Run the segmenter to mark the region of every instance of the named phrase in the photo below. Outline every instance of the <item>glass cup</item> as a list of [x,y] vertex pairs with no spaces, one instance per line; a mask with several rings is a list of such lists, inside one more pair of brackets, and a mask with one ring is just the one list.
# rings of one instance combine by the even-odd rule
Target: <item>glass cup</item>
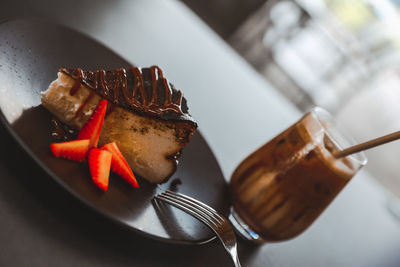
[[340,131],[329,113],[321,108],[315,108],[296,123],[277,136],[254,152],[241,162],[232,175],[230,185],[233,206],[229,218],[236,230],[246,239],[258,243],[283,241],[293,238],[307,229],[331,202],[353,176],[366,164],[367,160],[363,153],[359,153],[337,159],[331,153],[355,144],[351,139]]

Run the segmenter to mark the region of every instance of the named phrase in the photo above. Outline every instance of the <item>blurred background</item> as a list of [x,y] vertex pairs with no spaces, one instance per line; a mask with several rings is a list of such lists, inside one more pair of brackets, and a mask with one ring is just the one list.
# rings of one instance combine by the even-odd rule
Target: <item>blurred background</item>
[[[246,0],[181,0],[196,13],[251,65],[281,92],[288,99],[304,112],[316,105],[321,106],[333,113],[337,119],[359,143],[381,135],[400,130],[400,0]],[[366,152],[369,161],[367,170],[396,195],[400,198],[400,142],[398,141]]]

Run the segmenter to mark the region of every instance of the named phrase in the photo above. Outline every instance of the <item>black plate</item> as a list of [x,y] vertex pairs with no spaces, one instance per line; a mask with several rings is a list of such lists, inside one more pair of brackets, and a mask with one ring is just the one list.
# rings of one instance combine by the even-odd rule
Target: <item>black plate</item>
[[57,70],[61,67],[92,69],[104,68],[109,69],[125,67],[132,65],[105,46],[82,34],[62,26],[36,20],[20,19],[16,20],[3,21],[0,26],[0,117],[2,122],[12,135],[35,161],[56,181],[80,200],[105,216],[143,235],[163,241],[177,243],[203,243],[212,240],[214,236],[211,231],[195,219],[176,209],[166,206],[156,207],[152,200],[154,195],[172,187],[172,181],[177,178],[181,178],[182,184],[177,186],[176,190],[205,202],[226,215],[229,208],[229,197],[226,183],[214,156],[201,134],[197,132],[185,149],[177,171],[165,185],[151,185],[139,177],[140,189],[133,189],[116,177],[111,177],[108,191],[104,194],[92,184],[87,165],[54,158],[50,154],[49,145],[52,141],[50,134],[50,122],[52,115],[40,105],[40,92],[46,89],[51,81],[56,78]]

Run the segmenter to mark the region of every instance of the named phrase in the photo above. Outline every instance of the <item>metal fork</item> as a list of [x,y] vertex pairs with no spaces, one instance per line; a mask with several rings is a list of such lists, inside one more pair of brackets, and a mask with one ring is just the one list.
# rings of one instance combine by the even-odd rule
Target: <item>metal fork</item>
[[227,219],[220,215],[213,209],[205,204],[197,200],[182,194],[173,192],[168,190],[154,197],[158,200],[163,201],[193,216],[198,219],[215,232],[218,237],[226,250],[230,255],[232,259],[235,266],[239,267],[241,266],[239,260],[237,252],[237,244],[235,235],[232,227]]

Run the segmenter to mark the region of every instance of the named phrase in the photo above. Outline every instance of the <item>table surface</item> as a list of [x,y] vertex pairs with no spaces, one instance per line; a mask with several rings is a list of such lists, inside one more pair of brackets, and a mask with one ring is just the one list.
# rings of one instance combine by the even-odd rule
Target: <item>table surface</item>
[[[227,181],[236,165],[249,153],[298,119],[301,114],[198,18],[180,2],[161,0],[131,1],[127,0],[95,2],[87,1],[73,2],[4,0],[0,12],[0,18],[19,16],[42,17],[74,28],[89,35],[110,47],[128,60],[142,66],[157,64],[163,67],[167,76],[178,88],[182,88],[189,102],[192,115],[197,119],[201,130],[215,154]],[[157,242],[125,231],[92,211],[74,198],[60,187],[36,165],[32,162],[1,125],[0,174],[0,259],[0,266],[231,266],[230,260],[217,240],[198,246],[171,245]],[[299,237],[286,242],[255,246],[239,241],[239,255],[244,266],[400,266],[400,221],[387,210],[388,195],[368,173],[361,171],[349,184],[315,223]]]

